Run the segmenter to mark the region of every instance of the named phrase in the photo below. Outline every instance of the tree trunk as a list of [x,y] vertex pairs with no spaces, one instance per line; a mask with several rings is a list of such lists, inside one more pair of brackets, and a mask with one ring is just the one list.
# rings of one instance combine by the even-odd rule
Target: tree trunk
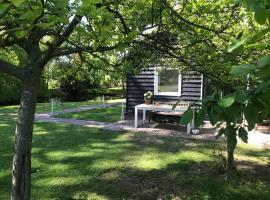
[[125,90],[125,79],[124,78],[121,80],[122,84],[122,89]]
[[13,157],[12,174],[11,200],[29,200],[31,195],[31,158],[32,138],[35,110],[37,99],[37,95],[41,74],[41,69],[33,67],[31,72],[27,73],[22,81],[22,88],[20,104],[20,108],[18,114],[16,130],[15,137],[15,152]]
[[234,152],[235,148],[233,148],[230,144],[228,140],[229,140],[229,137],[227,137],[227,170],[228,172],[233,171],[236,169],[234,158]]

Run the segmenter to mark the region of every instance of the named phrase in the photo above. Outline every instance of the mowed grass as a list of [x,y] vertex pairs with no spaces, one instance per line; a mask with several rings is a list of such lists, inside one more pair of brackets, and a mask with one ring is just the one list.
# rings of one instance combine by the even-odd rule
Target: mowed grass
[[115,107],[99,108],[82,112],[71,113],[63,114],[56,115],[55,117],[64,118],[68,118],[84,120],[89,120],[103,122],[113,123],[121,120],[121,116],[122,108],[121,106],[113,106]]
[[[236,157],[239,168],[239,172],[228,177],[218,173],[215,167],[218,163],[218,157],[212,153],[214,149],[225,148],[223,143],[189,140],[176,137],[152,136],[141,133],[121,133],[104,131],[97,129],[77,126],[48,123],[35,123],[34,131],[32,157],[32,199],[44,200],[55,199],[63,200],[74,199],[78,200],[95,199],[99,200],[116,199],[185,199],[189,200],[206,199],[220,199],[224,200],[239,199],[269,199],[270,193],[270,186],[269,163],[270,151],[265,149],[258,149],[249,145],[240,145],[237,150]],[[9,199],[11,179],[11,167],[16,116],[9,115],[0,117],[0,200]]]
[[[79,108],[80,107],[89,106],[94,105],[101,104],[104,102],[97,100],[88,100],[90,101],[76,102],[64,102],[60,103],[60,102],[54,105],[54,111],[59,111],[67,109]],[[12,106],[1,106],[0,109],[0,113],[1,115],[5,114],[15,114],[18,112],[19,106],[20,105],[16,105]],[[36,113],[46,113],[51,112],[52,108],[52,104],[48,102],[46,103],[38,103],[36,109]],[[116,99],[114,100],[106,100],[105,103],[111,103],[120,102],[124,100],[122,99]]]

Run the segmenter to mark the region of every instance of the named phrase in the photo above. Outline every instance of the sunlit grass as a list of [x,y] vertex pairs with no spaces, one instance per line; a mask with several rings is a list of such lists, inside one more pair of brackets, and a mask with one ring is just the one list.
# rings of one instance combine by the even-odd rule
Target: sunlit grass
[[[241,159],[245,161],[247,166],[251,164],[259,168],[259,175],[250,170],[240,170],[238,174],[226,180],[224,175],[215,173],[212,168],[219,158],[213,154],[213,150],[220,147],[224,150],[224,143],[189,140],[181,138],[162,137],[148,136],[144,134],[122,133],[104,131],[97,129],[77,126],[48,123],[36,123],[34,130],[32,157],[32,199],[46,200],[51,199],[95,199],[99,200],[110,199],[156,199],[157,195],[164,199],[223,199],[227,200],[236,199],[269,199],[270,191],[269,174],[267,170],[269,166],[269,150],[254,148],[249,145],[241,145],[237,148],[236,159]],[[9,199],[11,176],[11,166],[15,126],[16,121],[13,116],[0,116],[0,200]]]
[[106,122],[111,123],[116,122],[121,120],[121,115],[122,107],[120,106],[114,106],[116,107],[100,108],[99,108],[82,112],[71,113],[63,114],[56,115],[56,117],[63,118],[68,118],[84,120],[90,120],[95,121]]
[[[89,106],[98,104],[102,104],[103,102],[102,100],[88,100],[90,101],[76,102],[65,102],[59,103],[54,105],[54,111],[59,111],[67,109],[77,108],[85,106]],[[17,114],[19,107],[19,105],[14,105],[12,106],[0,106],[0,115],[4,115]],[[39,113],[47,113],[52,111],[52,104],[49,102],[45,103],[38,103],[36,108],[36,112]],[[122,99],[115,99],[113,100],[105,100],[104,102],[107,103],[113,103],[125,101]]]

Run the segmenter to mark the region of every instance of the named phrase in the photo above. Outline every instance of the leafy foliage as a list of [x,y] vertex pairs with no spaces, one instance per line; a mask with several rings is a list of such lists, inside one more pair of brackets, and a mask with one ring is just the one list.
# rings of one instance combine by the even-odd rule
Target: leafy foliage
[[183,124],[186,124],[192,120],[193,116],[193,112],[191,108],[187,108],[189,109],[185,112],[185,115],[181,118],[181,122],[179,123]]
[[[269,118],[270,114],[270,57],[266,55],[254,62],[250,62],[250,56],[233,67],[230,73],[235,78],[248,79],[246,85],[243,84],[241,87],[235,87],[234,92],[222,97],[219,93],[215,93],[209,98],[202,101],[202,109],[196,114],[200,117],[195,118],[197,127],[201,123],[201,115],[207,114],[212,125],[219,126],[225,123],[225,126],[221,128],[217,136],[218,137],[223,135],[227,137],[228,152],[228,156],[233,159],[231,152],[233,152],[237,144],[237,136],[243,141],[247,143],[248,141],[248,133],[244,126],[244,120],[247,120],[248,130],[254,129],[256,123],[262,122],[265,119]],[[265,49],[265,40],[268,44],[269,38],[265,36],[270,32],[270,28],[264,28],[252,36],[244,36],[241,33],[229,46],[227,50],[235,56],[238,56],[240,52],[256,52],[260,51],[264,53],[269,54],[269,51]],[[268,23],[270,15],[268,1],[245,0],[243,2],[247,9],[253,13],[255,21],[259,24],[263,26]],[[187,111],[184,116],[185,117],[191,115]],[[185,123],[189,123],[191,119],[190,120]]]

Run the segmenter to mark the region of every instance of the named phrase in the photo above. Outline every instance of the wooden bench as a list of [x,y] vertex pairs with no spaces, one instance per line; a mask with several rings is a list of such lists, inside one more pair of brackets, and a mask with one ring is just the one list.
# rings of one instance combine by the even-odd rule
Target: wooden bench
[[[135,106],[135,112],[134,123],[134,127],[137,128],[139,124],[138,121],[138,111],[141,110],[143,111],[143,119],[141,123],[145,123],[146,121],[146,112],[148,111],[155,112],[172,113],[178,113],[178,115],[182,114],[183,113],[188,109],[189,105],[185,104],[185,106],[181,107],[182,106],[177,106],[173,111],[172,109],[172,105],[160,104],[142,104]],[[187,126],[187,133],[190,134],[191,128],[195,127],[194,126],[194,114],[193,117],[192,123],[189,123]]]

